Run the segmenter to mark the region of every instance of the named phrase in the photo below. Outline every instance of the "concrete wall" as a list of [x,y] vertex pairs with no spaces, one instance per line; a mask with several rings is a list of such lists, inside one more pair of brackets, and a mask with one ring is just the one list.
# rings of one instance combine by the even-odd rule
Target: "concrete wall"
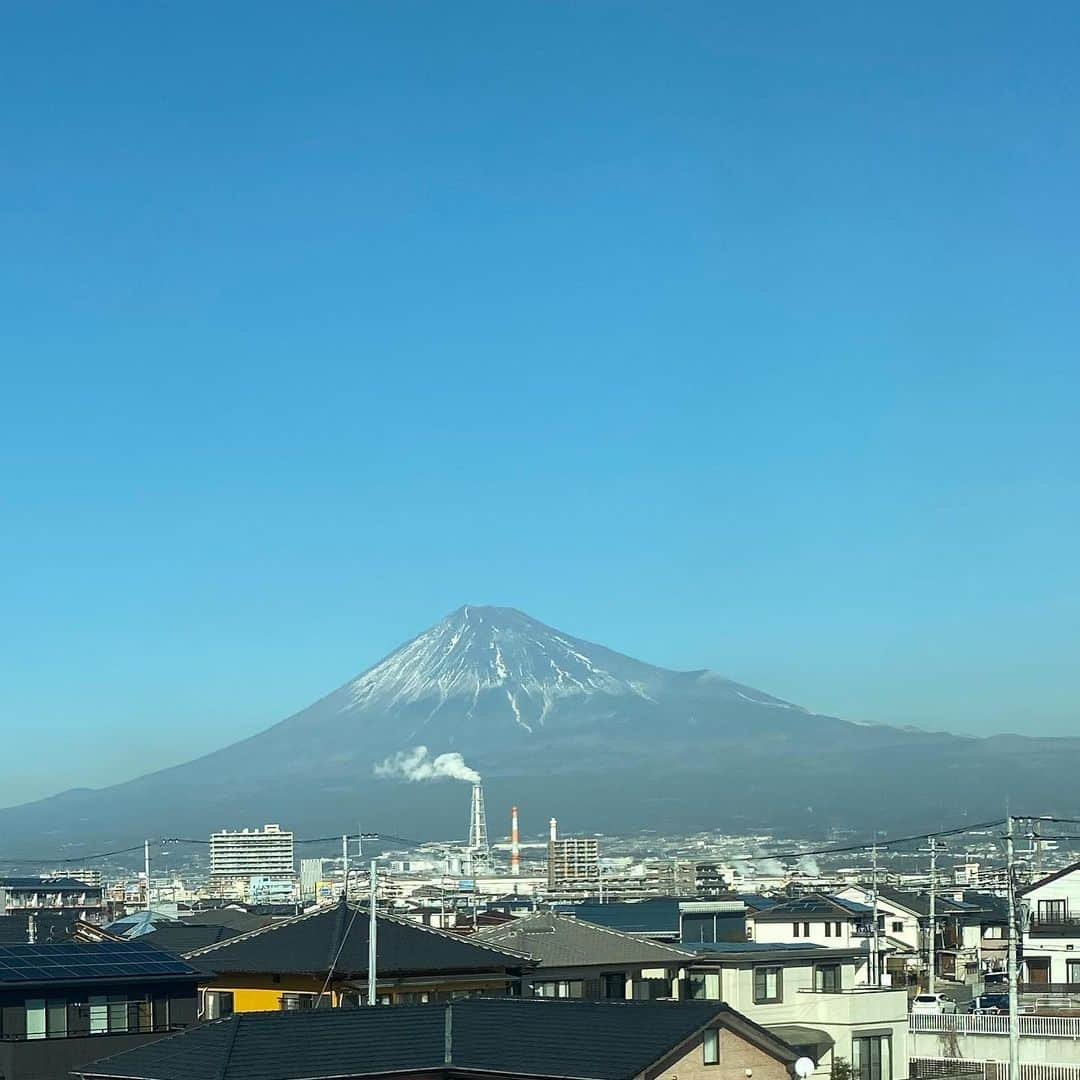
[[[975,1035],[950,1032],[935,1033],[911,1032],[908,1037],[909,1053],[911,1057],[944,1058],[960,1058],[978,1061],[1009,1061],[1008,1035]],[[1023,1036],[1020,1043],[1021,1063],[1033,1063],[1080,1064],[1080,1039]]]

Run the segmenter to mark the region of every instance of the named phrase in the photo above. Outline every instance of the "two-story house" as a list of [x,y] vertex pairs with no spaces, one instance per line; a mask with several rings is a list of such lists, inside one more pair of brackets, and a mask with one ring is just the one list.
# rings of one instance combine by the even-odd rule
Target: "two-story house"
[[[870,906],[844,897],[815,893],[773,905],[758,912],[748,921],[754,941],[761,943],[808,943],[831,949],[852,950],[863,955],[856,969],[856,983],[861,985],[876,981],[871,966],[872,956],[870,947],[873,934],[873,910]],[[878,907],[879,954],[883,958],[889,950],[884,942],[884,929],[890,912]]]
[[[207,973],[202,982],[203,1017],[210,1020],[237,1012],[308,1009],[327,1005],[358,1004],[366,999],[369,958],[369,916],[367,911],[343,901],[186,953],[185,957]],[[376,970],[377,996],[379,1004],[399,1004],[458,999],[473,995],[504,995],[516,991],[536,962],[505,949],[380,913],[376,921]]]
[[1075,987],[1072,993],[1080,993],[1080,862],[1076,862],[1021,889],[1018,895],[1021,906],[1023,931],[1022,948],[1025,982],[1039,986],[1068,984]]
[[529,957],[537,963],[523,987],[523,993],[534,996],[626,1000],[678,999],[685,967],[695,957],[692,952],[590,923],[579,918],[543,911],[506,922],[473,935],[468,940],[494,945]]
[[[895,985],[914,985],[925,982],[929,956],[930,898],[927,892],[904,892],[888,886],[878,886],[879,939],[883,944],[886,971]],[[982,952],[983,928],[996,920],[998,910],[988,911],[984,905],[970,903],[943,892],[934,897],[935,976],[960,984],[974,984],[980,981],[986,969]],[[839,897],[870,905],[874,890],[869,884],[856,884],[840,890]]]
[[696,958],[688,967],[684,997],[689,999],[721,1000],[791,1044],[816,1063],[816,1076],[827,1077],[838,1059],[851,1065],[855,1080],[903,1080],[908,1074],[908,1019],[906,991],[858,984],[858,974],[866,959],[861,949],[802,942],[737,944],[718,942],[695,947]]
[[0,946],[0,1076],[7,1080],[67,1080],[69,1071],[103,1056],[152,1041],[196,1022],[198,971],[188,963],[142,943],[107,941],[95,943],[73,942]]

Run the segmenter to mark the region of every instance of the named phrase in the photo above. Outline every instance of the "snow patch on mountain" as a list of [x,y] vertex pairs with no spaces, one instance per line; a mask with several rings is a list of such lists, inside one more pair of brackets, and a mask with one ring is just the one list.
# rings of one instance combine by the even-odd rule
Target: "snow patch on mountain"
[[566,637],[515,610],[464,607],[405,645],[347,685],[351,706],[389,708],[432,699],[440,702],[463,696],[475,702],[484,690],[503,690],[515,722],[531,731],[531,726],[523,720],[517,696],[521,693],[540,703],[539,723],[558,699],[587,694],[633,695],[650,700],[646,664],[637,665],[643,670],[636,679],[624,677],[590,654],[588,643]]

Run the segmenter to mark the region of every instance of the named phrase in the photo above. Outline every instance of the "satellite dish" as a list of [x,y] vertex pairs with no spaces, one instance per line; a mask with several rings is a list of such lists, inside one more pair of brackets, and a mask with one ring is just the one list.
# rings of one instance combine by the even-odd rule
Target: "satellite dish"
[[811,1075],[815,1070],[815,1064],[812,1059],[805,1057],[801,1057],[794,1063],[794,1070],[797,1076],[803,1080]]

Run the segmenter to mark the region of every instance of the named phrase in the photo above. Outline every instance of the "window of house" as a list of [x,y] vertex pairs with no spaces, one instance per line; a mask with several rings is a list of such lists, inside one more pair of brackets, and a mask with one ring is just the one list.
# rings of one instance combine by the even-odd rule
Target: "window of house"
[[824,928],[825,937],[832,937],[832,923],[826,921]]
[[753,999],[756,1004],[773,1003],[782,1001],[782,967],[755,967],[753,971]]
[[798,938],[800,935],[800,931],[801,927],[799,922],[793,922],[793,937]]
[[1063,922],[1067,917],[1067,899],[1055,899],[1053,900],[1038,900],[1038,920],[1045,922]]
[[803,937],[810,937],[810,922],[803,922]]
[[904,924],[902,920],[892,920],[892,933],[902,933],[904,929]]
[[600,978],[601,988],[601,996],[605,999],[622,1000],[626,995],[626,977],[622,972],[602,974]]
[[658,1000],[672,997],[670,980],[661,978],[643,978],[634,980],[632,991],[634,1000]]
[[1066,968],[1067,982],[1071,984],[1080,983],[1080,959],[1071,959],[1066,961]]
[[891,1080],[891,1044],[889,1036],[865,1036],[853,1038],[851,1069],[853,1080]]
[[280,1002],[280,1007],[282,1011],[292,1011],[312,1009],[317,995],[313,993],[287,992],[281,995]]
[[718,972],[698,972],[690,972],[685,981],[686,985],[686,992],[685,997],[689,1000],[720,1000],[720,976]]
[[827,965],[818,965],[815,969],[815,991],[834,993],[841,989],[841,969],[839,964],[829,964]]
[[67,1001],[63,999],[51,999],[47,1001],[46,1012],[46,1033],[49,1038],[67,1037],[68,1032],[68,1008]]
[[842,926],[841,922],[834,922],[834,932],[836,937],[842,937]]
[[534,995],[539,997],[552,998],[583,998],[584,984],[582,980],[551,980],[534,983]]
[[46,1035],[46,999],[26,999],[25,1003],[26,1021],[26,1039],[44,1039]]
[[719,1064],[719,1033],[717,1029],[707,1029],[703,1034],[703,1063],[706,1065],[712,1065]]
[[220,1019],[232,1015],[234,1011],[233,993],[229,991],[207,990],[205,994],[205,1019],[210,1020]]

